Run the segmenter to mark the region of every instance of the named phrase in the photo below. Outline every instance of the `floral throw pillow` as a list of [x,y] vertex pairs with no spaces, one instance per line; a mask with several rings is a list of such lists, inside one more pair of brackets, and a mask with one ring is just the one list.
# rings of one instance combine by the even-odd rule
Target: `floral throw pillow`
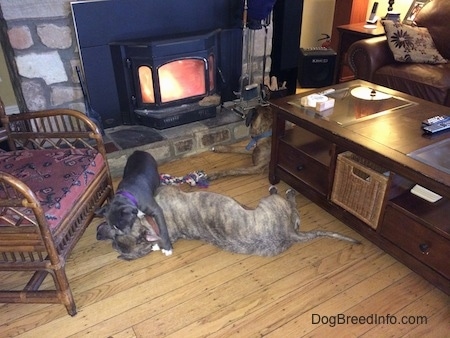
[[382,23],[384,27],[388,43],[396,61],[412,63],[425,63],[434,64],[447,63],[447,61],[439,52],[436,48],[429,31],[424,27],[415,27],[388,20],[383,20]]

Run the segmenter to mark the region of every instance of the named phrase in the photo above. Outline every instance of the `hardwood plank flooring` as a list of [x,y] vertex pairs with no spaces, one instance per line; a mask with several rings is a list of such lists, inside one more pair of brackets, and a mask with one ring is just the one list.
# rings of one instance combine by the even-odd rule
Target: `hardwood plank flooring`
[[[272,258],[232,254],[198,241],[179,240],[174,246],[174,253],[170,258],[156,252],[133,262],[119,261],[109,242],[96,242],[95,231],[100,219],[94,220],[74,250],[66,267],[78,308],[76,317],[68,316],[63,305],[29,304],[0,304],[0,337],[110,337],[119,338],[142,337],[311,337],[335,336],[344,337],[445,337],[449,335],[450,319],[450,298],[300,194],[296,198],[302,218],[301,229],[308,230],[319,228],[341,232],[361,240],[363,244],[358,246],[330,239],[322,239],[295,245],[280,255]],[[206,152],[160,166],[160,172],[180,177],[194,170],[208,171],[251,164],[251,159],[243,155],[219,154]],[[251,207],[256,207],[260,198],[268,194],[269,182],[265,174],[222,179],[211,183],[207,190],[226,194]],[[1,285],[18,285],[23,279],[23,274],[0,274]],[[281,194],[289,188],[284,182],[277,185]],[[357,318],[364,318],[368,323],[351,323]],[[184,191],[201,189],[182,185]],[[402,324],[403,316],[415,323]],[[428,323],[419,323],[425,316]]]

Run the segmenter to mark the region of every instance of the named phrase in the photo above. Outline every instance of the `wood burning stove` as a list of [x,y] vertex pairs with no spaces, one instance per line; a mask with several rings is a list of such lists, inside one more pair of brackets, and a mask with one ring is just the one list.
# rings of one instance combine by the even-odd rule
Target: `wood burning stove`
[[216,80],[218,49],[218,34],[220,30],[193,34],[155,39],[137,39],[115,42],[110,44],[120,105],[124,121],[141,124],[159,129],[163,129],[215,116],[220,100],[216,88]]
[[[218,54],[215,61],[220,69],[220,76],[216,77],[216,87],[223,103],[237,99],[235,94],[240,88],[240,78],[242,74],[242,24],[243,0],[216,0],[212,1],[198,0],[151,0],[91,0],[89,1],[72,1],[71,5],[81,63],[92,107],[101,115],[105,128],[138,123],[134,111],[137,107],[133,105],[131,111],[128,103],[119,103],[118,82],[123,81],[131,92],[137,96],[132,79],[125,83],[125,71],[118,72],[112,58],[112,42],[149,37],[153,40],[168,35],[173,37],[177,34],[194,34],[201,31],[211,32],[220,28]],[[276,1],[274,8],[273,23],[274,37],[271,58],[271,75],[276,76],[281,83],[286,79],[285,74],[291,75],[287,81],[295,92],[297,73],[297,54],[291,51],[298,50],[301,22],[301,11],[303,7],[303,0]],[[119,64],[123,67],[120,47],[118,52]],[[268,2],[263,1],[264,7]]]

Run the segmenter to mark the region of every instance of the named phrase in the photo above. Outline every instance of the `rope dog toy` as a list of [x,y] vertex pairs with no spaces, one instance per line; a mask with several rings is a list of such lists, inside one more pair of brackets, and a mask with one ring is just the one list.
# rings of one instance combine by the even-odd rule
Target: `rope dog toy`
[[207,179],[207,175],[202,171],[195,171],[184,176],[176,177],[172,176],[168,174],[160,174],[161,185],[175,185],[187,183],[191,186],[197,186],[205,188],[209,186],[209,183]]

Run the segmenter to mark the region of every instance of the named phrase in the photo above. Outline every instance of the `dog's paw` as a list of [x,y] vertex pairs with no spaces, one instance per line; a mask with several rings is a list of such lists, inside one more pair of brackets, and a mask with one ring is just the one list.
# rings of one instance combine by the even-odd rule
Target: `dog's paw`
[[276,186],[272,185],[269,187],[269,191],[270,195],[275,194],[277,194],[278,191]]
[[161,252],[166,256],[171,256],[173,252],[172,250],[168,250],[162,249]]
[[286,192],[286,197],[287,199],[291,199],[295,198],[296,194],[297,194],[295,190],[293,189],[288,189]]
[[156,242],[155,244],[153,244],[151,249],[153,250],[151,251],[157,251],[161,250],[158,244]]

